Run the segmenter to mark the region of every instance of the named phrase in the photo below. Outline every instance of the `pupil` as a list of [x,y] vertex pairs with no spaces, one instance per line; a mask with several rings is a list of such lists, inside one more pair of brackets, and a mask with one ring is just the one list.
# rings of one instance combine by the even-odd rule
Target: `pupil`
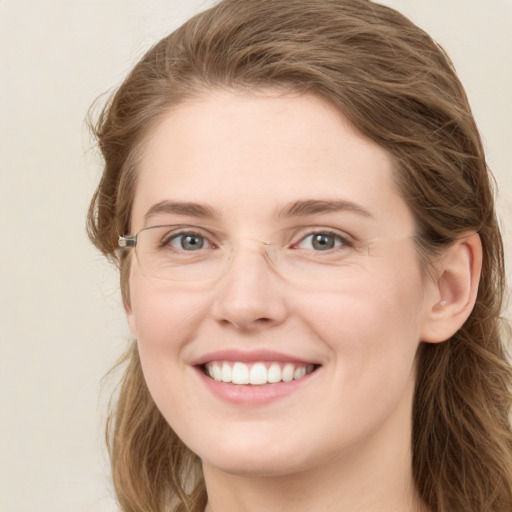
[[322,250],[328,250],[333,248],[334,246],[334,240],[332,236],[320,234],[319,235],[315,235],[313,239],[313,246],[315,249]]
[[182,238],[182,248],[186,250],[191,250],[198,249],[202,248],[204,242],[202,238],[202,237],[195,235],[187,235]]

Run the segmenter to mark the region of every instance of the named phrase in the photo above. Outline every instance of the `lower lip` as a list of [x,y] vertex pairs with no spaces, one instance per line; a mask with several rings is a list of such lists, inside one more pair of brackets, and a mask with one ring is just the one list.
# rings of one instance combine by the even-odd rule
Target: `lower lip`
[[311,377],[315,374],[317,370],[299,379],[288,382],[281,382],[272,384],[260,385],[238,385],[230,383],[219,382],[205,375],[201,368],[194,368],[202,381],[211,392],[214,395],[222,400],[233,404],[255,406],[269,403],[292,394],[309,381]]

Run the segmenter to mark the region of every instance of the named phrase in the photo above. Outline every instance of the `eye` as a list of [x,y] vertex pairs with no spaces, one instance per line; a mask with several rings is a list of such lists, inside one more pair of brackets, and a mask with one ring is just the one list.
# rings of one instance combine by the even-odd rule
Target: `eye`
[[344,246],[351,246],[350,242],[345,238],[338,234],[330,232],[317,232],[309,234],[300,240],[300,242],[295,246],[301,249],[312,249],[315,251],[327,251]]
[[200,234],[192,232],[182,232],[174,235],[163,241],[163,245],[167,245],[171,247],[180,251],[195,251],[206,248],[210,248],[212,244],[203,236]]

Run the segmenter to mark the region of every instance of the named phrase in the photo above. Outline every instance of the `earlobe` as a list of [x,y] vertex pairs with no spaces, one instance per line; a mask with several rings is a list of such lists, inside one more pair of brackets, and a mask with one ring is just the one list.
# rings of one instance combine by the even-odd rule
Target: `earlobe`
[[442,342],[448,339],[460,329],[467,319],[473,309],[477,295],[482,263],[482,249],[480,237],[477,233],[472,233],[459,237],[446,251],[437,264],[438,268],[438,279],[431,297],[422,331],[422,341],[432,343]]

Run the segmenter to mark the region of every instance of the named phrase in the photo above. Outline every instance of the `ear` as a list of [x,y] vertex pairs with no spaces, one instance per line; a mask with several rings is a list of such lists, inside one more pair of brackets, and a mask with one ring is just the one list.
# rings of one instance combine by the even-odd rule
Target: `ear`
[[447,340],[460,329],[467,319],[472,311],[476,300],[482,264],[482,249],[480,237],[477,233],[472,233],[459,237],[446,251],[436,264],[437,282],[434,283],[433,293],[429,293],[425,320],[422,327],[421,338],[423,342],[436,343]]

